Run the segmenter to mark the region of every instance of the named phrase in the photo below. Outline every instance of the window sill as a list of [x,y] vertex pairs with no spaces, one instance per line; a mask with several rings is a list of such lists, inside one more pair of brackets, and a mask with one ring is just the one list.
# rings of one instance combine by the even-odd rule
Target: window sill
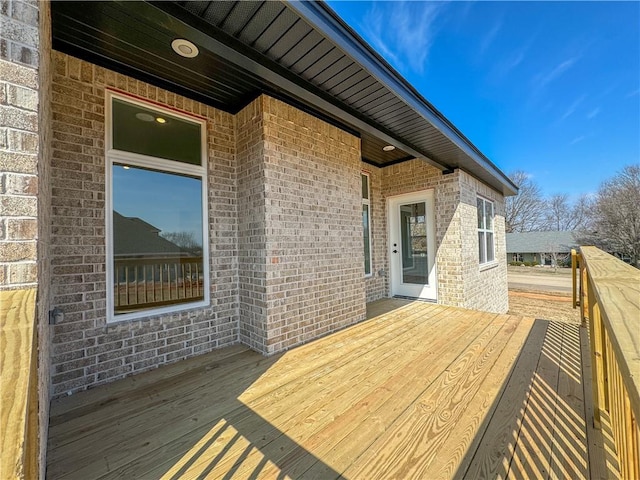
[[166,307],[142,310],[117,315],[111,314],[107,321],[108,325],[138,320],[147,320],[154,317],[166,316],[184,311],[204,308],[210,305],[208,297],[201,301],[172,305]]
[[499,262],[494,260],[494,261],[482,264],[479,265],[479,271],[484,271],[493,269],[498,267],[499,266]]

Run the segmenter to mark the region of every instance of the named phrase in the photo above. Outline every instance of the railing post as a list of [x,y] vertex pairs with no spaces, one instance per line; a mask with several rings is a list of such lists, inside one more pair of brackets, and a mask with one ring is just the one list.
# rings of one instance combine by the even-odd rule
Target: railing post
[[579,262],[580,274],[580,299],[579,304],[581,308],[581,315],[582,325],[586,327],[587,325],[587,320],[590,318],[588,313],[589,311],[589,304],[591,300],[588,294],[589,287],[589,283],[587,271],[583,262]]
[[593,420],[594,428],[601,429],[601,416],[600,412],[601,404],[600,399],[602,362],[601,361],[601,352],[596,347],[601,344],[600,338],[601,338],[600,330],[602,327],[599,307],[594,301],[593,286],[587,281],[586,295],[587,299],[590,336],[591,363],[592,369],[592,393],[594,405],[594,418]]
[[608,334],[607,330],[602,322],[600,325],[601,330],[600,341],[601,349],[602,379],[603,383],[601,392],[602,394],[602,407],[608,412],[610,412],[609,377],[610,379],[610,363],[609,358],[610,352]]
[[578,305],[577,298],[577,253],[575,249],[571,249],[571,258],[572,280],[572,301],[574,310]]

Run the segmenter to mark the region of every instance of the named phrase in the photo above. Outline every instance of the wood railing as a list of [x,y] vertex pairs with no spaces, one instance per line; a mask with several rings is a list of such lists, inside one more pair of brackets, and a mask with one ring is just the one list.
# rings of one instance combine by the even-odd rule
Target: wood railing
[[0,479],[29,479],[38,477],[39,461],[39,452],[38,389],[38,358],[36,316],[36,289],[30,289],[0,291]]
[[[640,271],[595,247],[581,247],[580,252],[572,251],[573,285],[574,308],[580,306],[583,325],[589,327],[592,371],[592,390],[594,406],[594,427],[601,428],[600,410],[605,410],[609,413],[622,477],[626,479],[640,479],[640,429],[638,423],[640,413]],[[577,289],[577,275],[578,267],[580,276],[579,297]]]
[[121,313],[142,308],[156,307],[200,300],[204,298],[204,282],[203,261],[202,257],[183,257],[181,258],[115,259],[114,265],[114,297],[115,311]]

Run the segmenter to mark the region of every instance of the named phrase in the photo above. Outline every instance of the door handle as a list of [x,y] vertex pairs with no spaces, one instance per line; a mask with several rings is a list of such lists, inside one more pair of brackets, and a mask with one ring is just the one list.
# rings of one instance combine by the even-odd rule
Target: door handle
[[393,250],[393,253],[397,253],[397,250]]

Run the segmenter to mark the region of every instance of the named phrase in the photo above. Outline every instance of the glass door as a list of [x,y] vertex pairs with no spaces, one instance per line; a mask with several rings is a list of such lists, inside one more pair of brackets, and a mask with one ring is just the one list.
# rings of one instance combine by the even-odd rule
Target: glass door
[[426,211],[426,202],[417,202],[413,203],[400,205],[401,234],[402,268],[402,282],[405,283],[425,285],[429,283],[428,274],[429,270],[427,236]]
[[389,198],[388,204],[390,223],[389,241],[390,249],[391,293],[395,295],[436,300],[435,240],[433,201],[433,191],[424,191],[407,195]]

